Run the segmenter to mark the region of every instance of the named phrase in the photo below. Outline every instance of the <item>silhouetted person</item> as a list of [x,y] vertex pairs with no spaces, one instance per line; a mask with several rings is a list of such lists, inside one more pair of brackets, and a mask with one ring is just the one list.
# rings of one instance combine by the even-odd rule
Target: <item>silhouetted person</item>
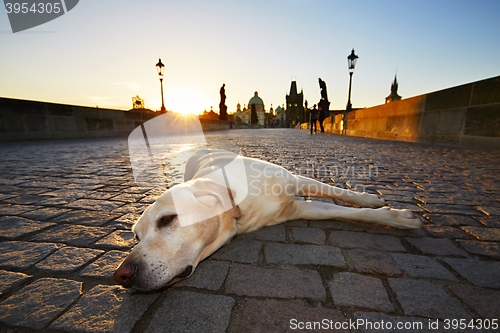
[[319,114],[319,111],[316,107],[316,103],[311,110],[310,113],[310,119],[311,125],[310,130],[310,134],[313,134],[313,127],[315,135],[317,132],[317,122]]
[[319,120],[320,128],[321,132],[324,132],[324,128],[323,123],[324,121],[327,117],[327,113],[320,105],[319,108]]

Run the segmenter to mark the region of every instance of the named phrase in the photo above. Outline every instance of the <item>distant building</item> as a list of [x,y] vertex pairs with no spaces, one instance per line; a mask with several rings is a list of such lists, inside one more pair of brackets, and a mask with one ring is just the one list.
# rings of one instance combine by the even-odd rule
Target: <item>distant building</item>
[[213,111],[213,107],[212,106],[209,112],[208,112],[205,110],[204,109],[204,113],[198,117],[205,119],[218,120],[219,118],[219,114],[218,114]]
[[258,92],[256,91],[255,90],[254,96],[249,100],[248,104],[248,108],[250,111],[250,122],[251,120],[251,112],[252,108],[255,108],[256,113],[258,122],[258,125],[264,127],[266,123],[265,120],[266,119],[265,112],[265,108],[263,100],[258,96]]
[[280,106],[279,106],[274,110],[275,114],[275,118],[278,123],[278,127],[288,127],[284,124],[286,124],[286,111],[284,107],[284,105]]
[[385,98],[385,102],[386,104],[392,102],[397,101],[402,99],[402,97],[398,95],[397,91],[398,89],[397,76],[396,74],[393,82],[391,86],[391,94]]
[[233,116],[234,122],[238,123],[247,124],[247,126],[250,122],[250,110],[246,108],[246,106],[245,104],[243,109],[241,109],[241,105],[239,102],[237,105],[237,109]]
[[288,127],[296,124],[299,122],[304,122],[305,117],[304,114],[304,105],[303,107],[304,99],[303,92],[301,89],[301,93],[297,93],[297,88],[296,81],[291,81],[290,93],[286,97],[286,101],[287,105],[286,110],[286,127]]

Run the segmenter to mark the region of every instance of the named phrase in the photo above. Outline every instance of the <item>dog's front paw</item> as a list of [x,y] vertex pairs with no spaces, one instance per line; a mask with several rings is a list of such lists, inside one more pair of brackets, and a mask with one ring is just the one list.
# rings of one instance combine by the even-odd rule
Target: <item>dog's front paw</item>
[[418,229],[422,227],[422,220],[415,214],[411,210],[402,209],[404,210],[392,209],[388,207],[380,208],[385,216],[386,215],[384,220],[384,224],[397,228],[402,229]]
[[371,208],[378,208],[386,206],[386,203],[384,199],[377,195],[367,193],[363,193],[362,202],[363,200],[362,206],[360,207]]

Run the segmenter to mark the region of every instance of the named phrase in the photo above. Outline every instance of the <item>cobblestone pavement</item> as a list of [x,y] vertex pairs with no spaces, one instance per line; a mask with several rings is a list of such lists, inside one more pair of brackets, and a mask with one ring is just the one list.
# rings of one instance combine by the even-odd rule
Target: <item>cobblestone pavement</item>
[[[334,185],[381,194],[392,207],[411,209],[426,220],[422,230],[406,231],[355,222],[297,220],[238,236],[202,263],[191,278],[161,292],[131,295],[110,280],[113,270],[135,244],[130,228],[139,215],[159,192],[135,186],[130,166],[126,139],[107,139],[0,143],[0,333],[13,332],[273,332],[297,331],[318,322],[329,331],[398,331],[396,326],[423,325],[412,331],[426,332],[439,323],[438,332],[473,332],[471,324],[492,327],[500,321],[500,153],[468,150],[452,147],[382,141],[322,134],[311,136],[300,130],[235,130],[206,134],[210,142],[228,141],[238,145],[246,155],[274,162],[290,170]],[[447,330],[447,324],[468,326]]]

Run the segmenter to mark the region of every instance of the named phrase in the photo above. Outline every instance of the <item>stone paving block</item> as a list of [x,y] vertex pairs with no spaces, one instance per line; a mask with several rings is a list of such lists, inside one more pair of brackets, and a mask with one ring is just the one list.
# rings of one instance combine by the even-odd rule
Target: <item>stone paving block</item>
[[262,244],[260,241],[253,240],[249,239],[236,237],[237,238],[232,239],[230,243],[225,245],[213,254],[212,254],[211,258],[222,260],[226,260],[245,263],[257,263]]
[[129,213],[142,214],[144,211],[149,205],[150,204],[135,202],[137,203],[128,203],[113,210],[112,212],[115,213],[120,213],[124,214]]
[[492,228],[500,228],[500,220],[498,217],[494,216],[484,216],[482,217],[477,217],[478,221],[483,225]]
[[445,204],[417,204],[425,210],[433,214],[456,214],[474,216],[480,216],[483,214],[476,208],[472,206],[457,205]]
[[[482,212],[484,212],[488,214],[486,215],[493,216],[499,216],[500,214],[500,209],[497,207],[483,205],[479,207],[476,207]],[[495,202],[494,204],[496,204]]]
[[0,193],[0,201],[1,201],[11,198],[15,197],[18,195],[12,194],[10,194]]
[[447,287],[450,290],[468,305],[484,319],[493,319],[495,318],[500,319],[500,290],[496,290],[481,288],[465,285],[455,285]]
[[270,299],[264,300],[249,299],[244,301],[241,317],[235,331],[242,333],[266,333],[270,332],[277,333],[293,332],[295,331],[302,332],[306,331],[317,332],[350,332],[349,330],[335,329],[335,323],[342,323],[347,321],[341,310],[309,306],[302,302],[274,300]]
[[488,228],[482,227],[467,226],[460,228],[469,234],[482,241],[500,241],[500,228]]
[[63,223],[74,224],[86,225],[91,226],[99,226],[104,224],[113,219],[121,216],[121,214],[115,214],[104,212],[99,212],[83,210],[77,211],[72,211],[59,216],[51,220],[51,222]]
[[195,332],[203,333],[206,332],[225,332],[229,324],[232,308],[235,302],[233,298],[227,296],[203,294],[189,291],[180,291],[176,290],[169,292],[156,312],[148,327],[144,331],[145,333],[162,332],[176,333]]
[[51,207],[43,207],[45,208],[41,208],[25,213],[23,213],[22,216],[33,220],[41,221],[45,221],[49,220],[50,223],[51,219],[64,213],[69,211],[68,209],[64,209]]
[[369,223],[361,223],[364,227],[364,231],[370,233],[376,234],[389,235],[399,237],[425,237],[426,235],[423,229],[399,229],[387,226],[385,226]]
[[470,253],[500,259],[500,243],[496,242],[487,242],[471,240],[456,240],[464,249]]
[[42,199],[39,196],[35,195],[23,195],[25,194],[17,196],[4,200],[4,202],[9,204],[26,205],[32,205],[36,203]]
[[105,248],[120,249],[129,249],[133,247],[138,243],[132,231],[117,230],[95,243],[96,246]]
[[71,272],[83,266],[104,252],[101,250],[84,248],[68,247],[63,247],[52,254],[34,266],[38,268],[38,269],[51,272]]
[[[361,332],[380,332],[389,333],[412,332],[425,332],[429,330],[429,320],[427,319],[415,317],[409,317],[391,316],[384,313],[374,312],[355,312],[353,315],[354,320],[360,324],[355,327]],[[433,328],[431,332],[442,333],[447,332],[443,329],[439,329],[435,330]],[[403,325],[399,329],[398,325]]]
[[76,246],[87,246],[105,236],[109,234],[112,230],[104,227],[98,227],[74,225],[68,225],[64,224],[53,228],[47,232],[42,232],[33,236],[31,239],[36,241],[57,242],[63,243]]
[[324,230],[318,228],[300,227],[293,227],[292,230],[292,236],[294,241],[298,242],[314,244],[321,245],[325,244],[326,236]]
[[286,231],[284,225],[276,225],[274,226],[265,227],[249,233],[240,235],[238,237],[250,238],[260,240],[269,241],[286,242]]
[[158,296],[158,294],[151,294],[143,295],[139,294],[129,295],[124,288],[116,286],[97,285],[88,292],[80,299],[76,305],[50,325],[50,328],[72,332],[80,332],[101,333],[105,332],[114,333],[126,333],[130,332],[141,317]]
[[50,243],[34,243],[14,241],[4,242],[0,243],[0,267],[14,269],[27,269],[40,261],[58,249],[61,245]]
[[265,245],[264,256],[267,263],[282,264],[300,264],[325,265],[345,268],[346,264],[344,258],[339,248],[330,246],[312,245],[286,244],[280,243],[269,243]]
[[349,231],[364,231],[364,225],[358,222],[348,222],[332,220],[325,220],[321,221],[310,221],[309,223],[310,227],[319,228],[326,230],[327,229],[331,229]]
[[140,194],[130,193],[122,193],[115,196],[110,200],[114,201],[131,202],[136,202],[141,201],[141,200],[144,196]]
[[0,321],[12,326],[22,326],[40,330],[57,317],[79,297],[81,293],[82,283],[75,281],[64,279],[42,278],[30,284],[0,303]]
[[18,205],[4,204],[0,204],[0,216],[13,216],[28,212],[34,210],[33,206],[29,205]]
[[81,271],[79,275],[83,277],[106,278],[111,278],[114,272],[118,267],[121,262],[125,259],[129,252],[124,252],[115,250],[111,250],[89,265]]
[[462,250],[457,247],[451,240],[442,238],[434,238],[427,237],[423,238],[405,238],[409,242],[423,253],[426,254],[445,256],[452,256],[467,257],[466,253]]
[[201,262],[196,269],[192,276],[185,280],[179,282],[174,286],[181,287],[185,286],[188,287],[193,287],[201,289],[219,290],[224,282],[228,272],[231,263],[227,261],[223,261],[213,260],[208,259]]
[[120,214],[121,216],[114,220],[110,225],[110,226],[114,228],[119,229],[131,230],[133,225],[137,222],[141,215],[140,214],[132,213],[128,213],[124,214]]
[[333,280],[328,282],[328,284],[333,301],[335,305],[348,307],[365,308],[382,311],[394,311],[394,308],[383,285],[382,281],[376,278],[359,274],[347,272],[342,272],[333,275]]
[[416,277],[441,279],[459,282],[459,280],[456,277],[438,262],[434,259],[429,257],[424,256],[407,254],[397,253],[393,253],[392,256],[401,269],[404,270],[409,277]]
[[452,319],[470,319],[472,318],[455,299],[448,295],[442,287],[429,281],[423,280],[389,278],[389,283],[391,288],[396,294],[397,298],[403,309],[405,314],[411,316],[420,316],[429,318]]
[[446,225],[457,226],[464,225],[479,226],[480,224],[474,219],[470,216],[456,215],[444,215],[426,214],[425,217],[429,218],[434,225]]
[[406,252],[406,250],[403,246],[398,238],[392,236],[346,231],[337,231],[331,233],[329,239],[331,245],[345,249],[352,249],[356,248],[379,251],[400,252]]
[[403,274],[403,272],[394,261],[389,253],[385,252],[372,251],[359,249],[354,249],[352,250],[344,250],[345,255],[348,267],[360,273],[381,274],[388,276],[399,276]]
[[91,192],[85,190],[63,187],[65,188],[59,188],[59,189],[44,193],[43,196],[64,199],[69,199],[69,202],[74,201],[78,199],[83,198],[91,193]]
[[468,235],[464,231],[457,227],[449,226],[436,225],[430,224],[426,224],[428,225],[424,225],[424,229],[428,231],[433,237],[445,238],[454,239],[472,239],[472,236]]
[[3,270],[0,270],[0,296],[8,292],[12,289],[15,288],[31,277],[31,276],[23,273],[11,272]]
[[86,199],[106,200],[110,199],[117,196],[118,194],[119,193],[111,192],[96,191],[86,195],[85,198]]
[[37,202],[37,205],[44,206],[63,206],[68,204],[74,201],[74,199],[72,198],[61,197],[55,196],[46,196],[46,198],[42,200]]
[[98,211],[111,211],[115,209],[124,205],[124,203],[122,202],[107,200],[84,199],[78,199],[67,204],[66,207],[84,209]]
[[225,285],[225,293],[247,296],[287,298],[307,298],[321,300],[326,300],[326,293],[321,280],[319,273],[312,270],[293,268],[284,269],[272,268],[268,269],[249,265],[234,263],[231,267]]
[[476,259],[443,258],[443,260],[462,276],[473,284],[477,286],[489,288],[500,288],[500,262],[483,261]]
[[30,233],[42,230],[51,226],[55,226],[55,223],[41,222],[33,221],[22,217],[12,216],[5,216],[0,218],[0,236],[10,239],[14,239]]
[[280,225],[285,226],[291,227],[300,226],[307,227],[309,222],[307,220],[301,219],[297,219],[299,220],[294,220],[288,221]]

